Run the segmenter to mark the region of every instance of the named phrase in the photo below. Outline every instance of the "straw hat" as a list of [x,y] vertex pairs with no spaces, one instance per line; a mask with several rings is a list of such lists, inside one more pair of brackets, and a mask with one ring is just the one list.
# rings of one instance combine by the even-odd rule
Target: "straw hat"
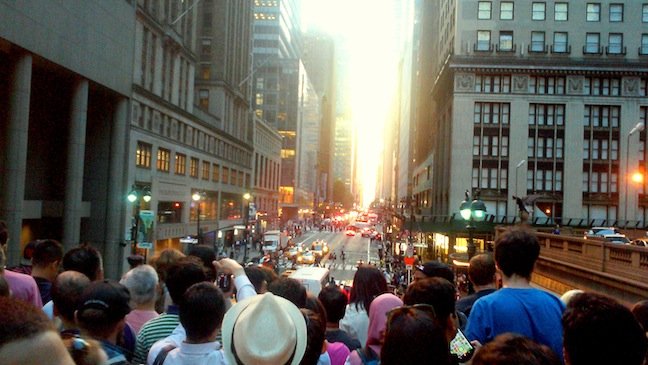
[[264,294],[251,297],[239,302],[226,312],[222,326],[223,347],[227,358],[230,364],[261,365],[280,365],[287,364],[290,360],[291,365],[299,364],[305,352],[307,344],[307,331],[305,318],[298,308],[292,302],[268,292]]

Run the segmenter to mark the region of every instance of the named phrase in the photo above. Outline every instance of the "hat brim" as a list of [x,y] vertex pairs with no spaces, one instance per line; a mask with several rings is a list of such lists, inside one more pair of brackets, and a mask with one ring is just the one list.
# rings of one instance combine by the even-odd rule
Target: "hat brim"
[[[232,365],[236,365],[237,361],[232,352],[234,326],[240,314],[249,306],[260,301],[266,295],[273,295],[272,293],[266,293],[253,296],[237,303],[226,312],[223,320],[221,329],[223,344],[223,348],[228,362]],[[299,309],[293,303],[282,297],[275,295],[274,298],[289,316],[295,325],[297,342],[292,360],[290,365],[297,365],[301,362],[307,346],[307,330],[305,320],[303,315]]]

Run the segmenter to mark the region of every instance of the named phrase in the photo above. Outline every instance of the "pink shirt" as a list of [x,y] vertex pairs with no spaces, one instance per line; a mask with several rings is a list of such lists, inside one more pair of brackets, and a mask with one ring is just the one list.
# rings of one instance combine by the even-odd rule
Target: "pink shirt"
[[130,324],[134,329],[136,334],[138,334],[142,325],[151,319],[158,317],[160,315],[156,311],[152,310],[141,310],[135,309],[130,312],[126,317],[126,323]]
[[4,270],[4,277],[8,283],[12,293],[12,297],[33,304],[39,308],[42,308],[43,304],[37,284],[32,276],[14,272],[9,270]]

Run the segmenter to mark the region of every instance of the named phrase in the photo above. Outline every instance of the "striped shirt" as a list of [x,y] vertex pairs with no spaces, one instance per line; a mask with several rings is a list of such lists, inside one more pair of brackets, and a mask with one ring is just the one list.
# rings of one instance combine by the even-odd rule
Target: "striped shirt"
[[173,305],[168,307],[168,312],[150,320],[143,325],[138,333],[135,352],[135,355],[132,362],[136,364],[145,364],[147,359],[148,352],[154,343],[169,336],[178,325],[179,323],[178,307]]

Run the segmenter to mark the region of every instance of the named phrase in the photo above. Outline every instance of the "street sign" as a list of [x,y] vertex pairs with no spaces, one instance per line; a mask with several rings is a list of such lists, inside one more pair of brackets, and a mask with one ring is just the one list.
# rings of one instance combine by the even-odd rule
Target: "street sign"
[[138,248],[147,249],[152,249],[153,247],[153,246],[152,242],[138,242],[137,245]]

